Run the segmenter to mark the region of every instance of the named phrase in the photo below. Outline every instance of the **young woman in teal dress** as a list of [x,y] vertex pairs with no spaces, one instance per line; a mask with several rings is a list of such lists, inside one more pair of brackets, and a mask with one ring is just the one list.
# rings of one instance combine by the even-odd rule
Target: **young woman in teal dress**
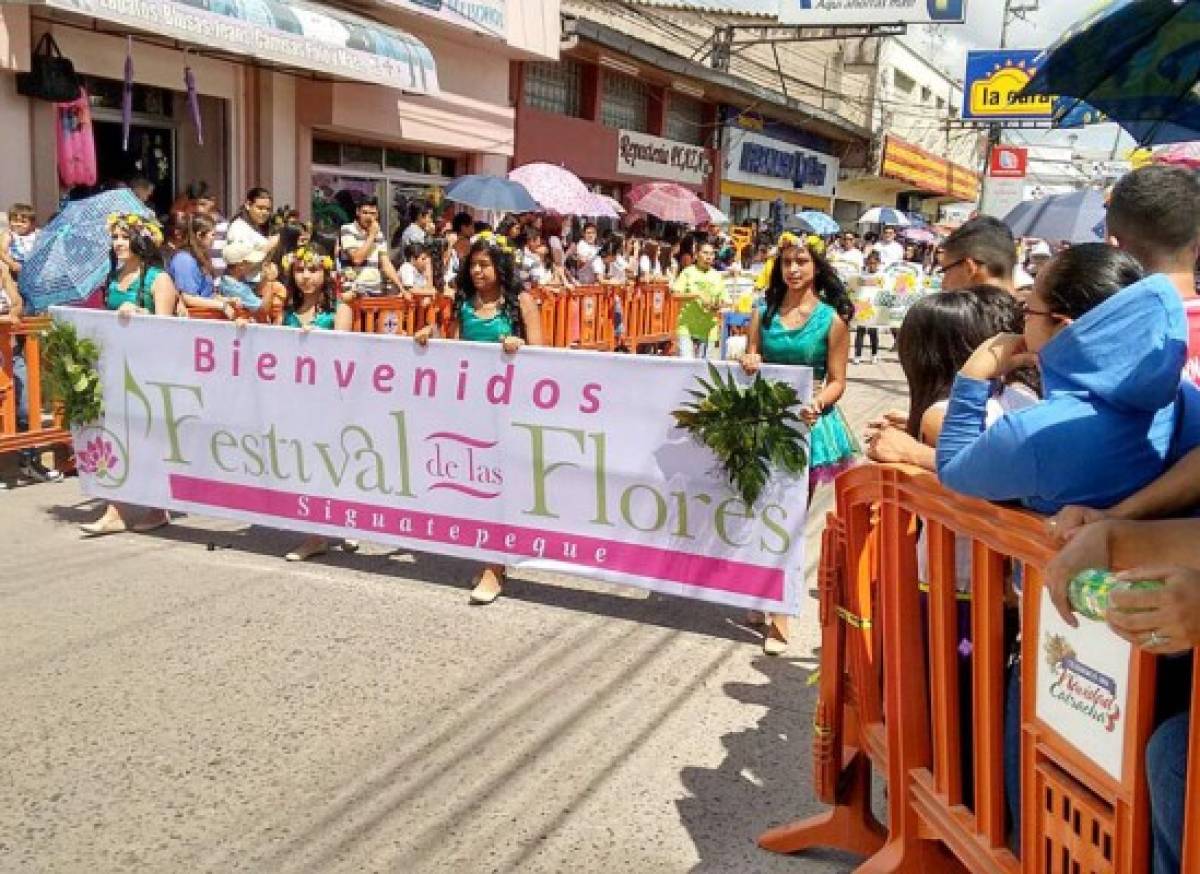
[[[848,323],[855,310],[842,281],[824,257],[824,243],[817,237],[802,238],[787,232],[780,238],[777,255],[771,267],[765,298],[752,316],[743,368],[753,374],[765,363],[812,367],[814,374],[814,396],[799,413],[810,428],[809,451],[810,457],[809,502],[817,485],[834,480],[837,474],[855,464],[860,452],[856,440],[837,404],[845,392],[849,349]],[[787,616],[770,616],[763,650],[770,655],[780,655],[786,648],[788,627]]]
[[[498,343],[506,354],[514,354],[524,345],[543,345],[541,323],[537,305],[531,295],[524,291],[516,269],[514,253],[506,240],[485,231],[475,237],[456,278],[456,293],[452,308],[448,336],[471,342]],[[477,576],[470,598],[471,604],[484,605],[493,603],[502,593],[506,572],[504,565],[486,565]],[[417,332],[414,339],[421,345],[428,343],[432,335],[432,325]]]
[[[136,314],[164,316],[174,316],[179,302],[176,287],[162,265],[161,252],[163,233],[157,222],[135,214],[111,214],[108,219],[111,247],[111,269],[104,296],[105,307],[124,317]],[[128,531],[145,532],[164,526],[171,521],[168,511],[121,504],[109,504],[101,519],[81,526],[82,533],[89,536],[98,536]]]
[[[336,297],[333,259],[316,245],[307,245],[285,255],[280,263],[285,271],[286,299],[285,308],[275,315],[275,324],[306,331],[319,330],[353,330],[353,310]],[[327,553],[330,542],[322,535],[310,535],[297,547],[284,555],[287,561],[298,562]],[[355,551],[358,547],[357,541],[347,540],[343,542],[343,551]]]

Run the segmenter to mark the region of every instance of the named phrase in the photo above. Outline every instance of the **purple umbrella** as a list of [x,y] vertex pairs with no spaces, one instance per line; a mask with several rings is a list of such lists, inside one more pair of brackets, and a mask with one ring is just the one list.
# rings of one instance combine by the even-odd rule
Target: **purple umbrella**
[[129,137],[132,118],[133,84],[132,37],[127,36],[127,53],[124,66],[124,82],[122,98],[122,150],[127,152],[129,147]]
[[194,75],[190,66],[185,66],[184,77],[190,114],[197,133],[198,144],[203,147],[203,128]]

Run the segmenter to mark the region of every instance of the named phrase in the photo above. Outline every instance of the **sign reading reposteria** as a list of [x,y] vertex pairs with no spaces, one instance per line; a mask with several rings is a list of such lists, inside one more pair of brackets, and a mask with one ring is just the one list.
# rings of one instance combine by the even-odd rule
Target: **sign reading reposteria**
[[[670,412],[686,402],[704,363],[534,348],[506,357],[497,345],[435,341],[425,348],[395,337],[232,325],[218,322],[135,317],[126,322],[107,312],[55,308],[53,313],[99,343],[106,419],[74,434],[82,487],[91,496],[333,536],[343,536],[515,566],[575,573],[677,595],[781,613],[796,613],[804,564],[807,476],[773,480],[753,507],[734,494],[711,454],[675,425]],[[791,382],[805,399],[811,394],[811,371],[805,368],[763,368],[766,376]]]
[[621,130],[618,139],[617,172],[628,175],[642,176],[660,180],[673,181],[695,186],[703,186],[713,169],[706,147],[683,143],[633,131]]

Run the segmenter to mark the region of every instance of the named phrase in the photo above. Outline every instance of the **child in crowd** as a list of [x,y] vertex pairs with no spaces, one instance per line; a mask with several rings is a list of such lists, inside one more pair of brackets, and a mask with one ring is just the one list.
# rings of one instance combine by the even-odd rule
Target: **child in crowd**
[[217,283],[210,256],[215,224],[209,216],[198,214],[190,215],[184,214],[180,219],[183,225],[181,239],[168,264],[168,271],[185,305],[190,308],[220,311],[230,320],[236,316],[236,306],[232,300],[217,293]]
[[262,248],[243,241],[226,243],[223,253],[226,269],[217,284],[217,291],[222,297],[239,302],[247,311],[256,312],[264,305],[264,301],[254,290],[251,277],[262,272],[262,265],[267,254]]
[[36,215],[32,206],[22,203],[16,203],[9,207],[8,220],[9,227],[6,235],[0,238],[0,260],[7,268],[11,276],[15,278],[19,276],[29,255],[31,254],[39,233],[36,227]]
[[427,243],[412,243],[405,247],[405,261],[401,266],[399,275],[403,289],[407,292],[426,292],[433,288],[432,269],[432,263]]
[[672,292],[685,302],[680,311],[677,326],[677,350],[679,357],[690,359],[697,358],[708,358],[709,338],[716,323],[716,314],[724,298],[725,288],[722,274],[714,268],[715,250],[712,243],[706,241],[699,244],[696,249],[696,262],[681,271],[672,286]]
[[[465,341],[500,344],[505,354],[514,354],[524,345],[542,345],[543,341],[538,307],[532,296],[523,290],[517,272],[514,249],[506,238],[485,231],[476,237],[456,281],[457,289],[452,308],[451,334]],[[504,565],[486,565],[477,577],[469,599],[473,605],[491,605],[501,594],[507,578]],[[418,344],[425,345],[430,341],[434,329],[428,326],[418,331],[414,338]]]

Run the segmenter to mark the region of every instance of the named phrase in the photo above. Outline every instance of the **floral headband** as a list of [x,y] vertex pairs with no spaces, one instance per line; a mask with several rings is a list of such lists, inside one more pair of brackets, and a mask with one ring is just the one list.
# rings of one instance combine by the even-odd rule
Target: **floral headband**
[[497,235],[493,231],[485,230],[475,235],[472,239],[472,243],[482,240],[487,242],[491,246],[499,249],[507,254],[512,254],[513,250],[507,238],[501,235]]
[[[803,238],[789,231],[784,231],[778,239],[777,248],[780,253],[786,248],[804,246],[818,255],[824,255],[826,248],[825,242],[817,235],[809,235]],[[755,281],[755,287],[760,290],[768,287],[777,256],[772,256],[765,263],[759,275]]]
[[161,246],[164,241],[162,227],[154,219],[147,219],[135,213],[112,213],[107,218],[107,226],[110,234],[115,230],[119,229],[123,230],[131,236],[140,236],[148,239],[156,246]]
[[327,272],[332,271],[333,267],[333,262],[332,258],[320,251],[306,246],[302,246],[291,253],[285,254],[282,260],[282,265],[285,271],[291,271],[294,264],[298,263],[305,266],[319,266]]
[[787,247],[804,245],[819,255],[824,255],[826,249],[826,245],[823,239],[816,235],[809,235],[803,238],[796,234],[786,230],[780,237],[777,245],[780,250]]

